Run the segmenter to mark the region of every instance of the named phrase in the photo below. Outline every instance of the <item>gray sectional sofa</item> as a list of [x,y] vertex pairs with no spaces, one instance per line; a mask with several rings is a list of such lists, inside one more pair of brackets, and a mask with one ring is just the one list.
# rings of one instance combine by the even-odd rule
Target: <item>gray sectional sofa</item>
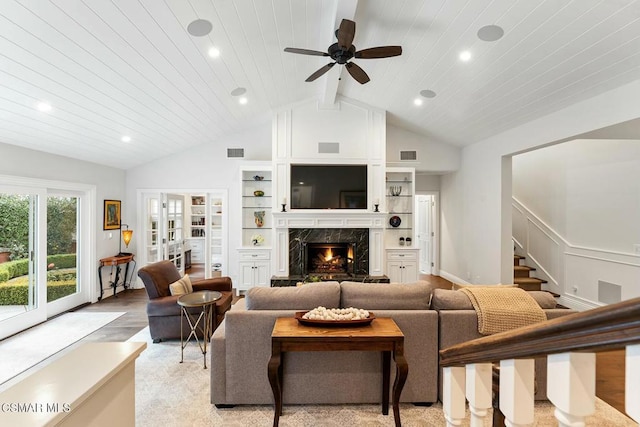
[[[405,335],[405,355],[410,368],[400,401],[419,403],[437,402],[439,395],[439,349],[480,336],[477,331],[477,317],[468,298],[462,292],[433,289],[425,282],[406,284],[383,284],[343,282],[321,282],[297,287],[253,288],[226,313],[225,319],[214,333],[211,342],[211,402],[218,406],[245,404],[273,404],[274,400],[267,376],[267,364],[271,355],[271,333],[276,318],[291,316],[297,311],[310,310],[318,306],[363,308],[375,313],[376,317],[392,317]],[[299,352],[286,354],[283,404],[312,404],[379,403],[381,385],[381,354],[374,352]],[[549,294],[539,293],[535,298],[551,319],[574,311],[554,309],[555,301]],[[541,370],[536,376],[539,382],[537,398],[544,398],[543,376]],[[392,362],[392,382],[395,370]],[[538,363],[537,368],[547,370]]]

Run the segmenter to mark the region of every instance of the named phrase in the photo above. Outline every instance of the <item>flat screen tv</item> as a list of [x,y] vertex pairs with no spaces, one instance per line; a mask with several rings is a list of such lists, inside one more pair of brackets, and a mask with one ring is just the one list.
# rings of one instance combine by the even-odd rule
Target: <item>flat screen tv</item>
[[291,166],[291,197],[290,208],[295,209],[367,209],[367,165],[307,165],[299,164]]

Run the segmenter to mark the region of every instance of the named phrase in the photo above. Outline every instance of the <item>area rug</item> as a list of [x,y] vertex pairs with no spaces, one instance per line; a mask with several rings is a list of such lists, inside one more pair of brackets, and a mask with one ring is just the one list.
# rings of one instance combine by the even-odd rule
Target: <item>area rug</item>
[[123,315],[125,312],[101,312],[81,313],[73,312],[61,315],[4,340],[0,342],[0,384],[4,383],[17,375],[60,351]]
[[[186,426],[223,426],[234,427],[257,426],[271,426],[273,422],[273,405],[243,405],[228,409],[218,409],[210,403],[210,370],[203,369],[203,357],[195,344],[191,343],[185,348],[184,363],[180,363],[180,341],[172,341],[153,344],[148,329],[145,328],[128,340],[148,342],[147,348],[136,361],[136,427],[164,425],[173,427]],[[388,416],[381,415],[380,405],[285,405],[283,414],[280,418],[280,426],[289,427],[325,426],[329,427],[360,426],[394,426],[392,410]],[[422,427],[445,426],[441,403],[428,407],[418,407],[411,404],[401,404],[401,416],[403,427],[418,426]],[[587,418],[587,426],[609,427],[636,426],[632,421],[602,401],[598,399],[596,415]],[[554,407],[547,402],[536,403],[536,419],[534,426],[558,426],[553,414]],[[484,426],[491,426],[491,421],[488,415]],[[468,417],[463,426],[469,426]]]

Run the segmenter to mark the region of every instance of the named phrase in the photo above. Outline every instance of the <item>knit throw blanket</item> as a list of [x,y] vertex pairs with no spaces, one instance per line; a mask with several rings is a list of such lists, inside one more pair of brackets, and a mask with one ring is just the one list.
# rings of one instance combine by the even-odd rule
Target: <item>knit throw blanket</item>
[[461,289],[470,299],[478,317],[478,332],[483,335],[490,335],[547,320],[545,313],[535,300],[521,288],[514,288],[468,287]]

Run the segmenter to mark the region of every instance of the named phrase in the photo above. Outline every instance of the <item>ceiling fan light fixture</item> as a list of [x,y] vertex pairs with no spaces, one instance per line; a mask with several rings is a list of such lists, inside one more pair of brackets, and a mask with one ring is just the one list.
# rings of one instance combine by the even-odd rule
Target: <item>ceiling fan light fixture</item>
[[479,39],[484,41],[491,42],[496,41],[503,37],[505,31],[500,27],[496,25],[488,25],[483,27],[478,30],[477,35]]
[[212,25],[210,21],[203,19],[197,19],[188,24],[187,30],[192,36],[197,37],[202,37],[208,35],[212,30]]

